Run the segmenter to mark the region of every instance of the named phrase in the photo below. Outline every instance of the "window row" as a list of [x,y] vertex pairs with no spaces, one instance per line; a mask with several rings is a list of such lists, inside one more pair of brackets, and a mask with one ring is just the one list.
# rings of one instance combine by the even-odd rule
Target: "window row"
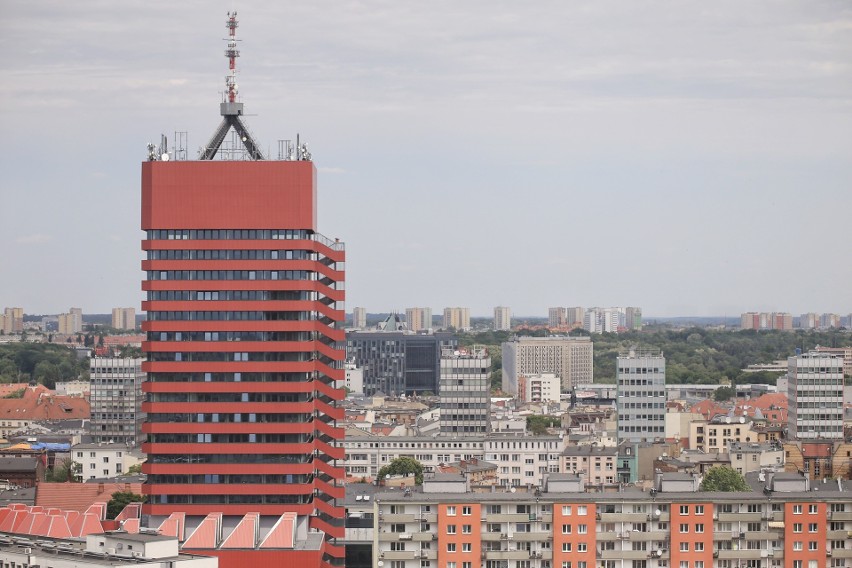
[[311,231],[305,230],[281,229],[197,229],[157,229],[147,231],[147,239],[152,240],[282,240],[311,240],[316,234]]
[[149,291],[146,298],[150,301],[278,301],[312,301],[318,299],[318,294],[313,291],[280,291],[258,290],[234,290],[212,291],[166,290],[160,291]]
[[147,271],[147,279],[151,281],[206,281],[210,280],[233,281],[246,280],[250,281],[259,280],[269,280],[273,281],[284,280],[295,280],[306,281],[317,280],[317,273],[312,271],[296,270],[281,270],[277,271],[261,270],[169,270],[165,271]]
[[149,311],[147,316],[149,321],[310,321],[318,319],[317,312],[299,311],[173,311]]
[[318,254],[310,251],[302,250],[258,250],[254,249],[244,250],[221,249],[215,250],[170,250],[149,250],[147,254],[148,260],[301,260],[316,259]]

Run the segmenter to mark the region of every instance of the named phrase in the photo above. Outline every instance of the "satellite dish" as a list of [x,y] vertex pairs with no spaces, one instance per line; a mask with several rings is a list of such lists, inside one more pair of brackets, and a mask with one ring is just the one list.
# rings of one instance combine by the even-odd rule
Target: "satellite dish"
[[514,486],[510,488],[510,492],[513,493],[517,492],[516,491],[516,489]]
[[382,567],[384,564],[385,563],[381,560],[380,559],[377,563],[377,566]]
[[739,421],[742,424],[746,423],[745,422],[745,418],[744,416],[740,416]]
[[164,161],[169,161],[170,157],[168,153],[163,153],[161,156],[161,160]]

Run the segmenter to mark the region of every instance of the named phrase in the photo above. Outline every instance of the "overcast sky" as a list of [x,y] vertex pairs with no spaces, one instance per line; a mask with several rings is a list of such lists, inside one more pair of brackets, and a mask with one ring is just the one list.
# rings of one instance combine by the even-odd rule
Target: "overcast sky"
[[239,86],[249,125],[262,147],[276,153],[276,141],[300,134],[308,142],[319,171],[319,230],[347,242],[347,312],[355,305],[376,312],[419,306],[469,306],[473,315],[490,315],[495,305],[511,306],[515,315],[545,316],[548,306],[637,305],[648,315],[733,315],[749,310],[852,312],[852,4],[846,1],[540,2],[461,1],[387,2],[56,1],[8,0],[3,3],[0,168],[0,306],[22,306],[27,313],[59,313],[74,305],[91,314],[140,303],[140,167],[147,142],[187,130],[193,156],[219,123],[218,105],[227,67],[224,51],[226,10],[239,9]]

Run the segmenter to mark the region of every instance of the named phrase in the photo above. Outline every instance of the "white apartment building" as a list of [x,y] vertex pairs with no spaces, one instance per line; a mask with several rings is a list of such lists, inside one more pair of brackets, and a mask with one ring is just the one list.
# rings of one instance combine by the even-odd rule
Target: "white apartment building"
[[555,374],[551,373],[540,373],[542,374],[520,375],[518,379],[518,398],[520,403],[538,402],[553,403],[560,403],[561,387],[561,378]]
[[508,394],[519,395],[519,383],[518,378],[522,375],[527,376],[544,373],[553,373],[562,379],[561,391],[568,391],[576,384],[587,384],[593,382],[593,345],[589,337],[552,336],[554,337],[525,337],[515,338],[502,344],[502,390]]
[[787,378],[788,390],[788,439],[793,440],[843,440],[844,391],[843,356],[813,351],[806,354],[797,355],[789,358]]
[[585,313],[583,323],[583,328],[591,333],[616,333],[624,317],[624,312],[623,308],[606,308],[594,307],[588,309]]
[[566,325],[566,308],[562,307],[552,307],[548,309],[548,327],[554,328],[560,327]]
[[511,329],[511,308],[503,306],[494,307],[494,316],[493,329],[497,331],[506,331]]
[[85,443],[72,446],[71,451],[72,460],[82,466],[80,472],[83,481],[93,479],[113,477],[126,473],[130,467],[142,463],[145,459],[143,454],[134,452],[124,444],[109,444]]
[[349,393],[356,394],[363,394],[363,369],[358,368],[353,362],[346,362],[344,366],[345,372],[345,386]]

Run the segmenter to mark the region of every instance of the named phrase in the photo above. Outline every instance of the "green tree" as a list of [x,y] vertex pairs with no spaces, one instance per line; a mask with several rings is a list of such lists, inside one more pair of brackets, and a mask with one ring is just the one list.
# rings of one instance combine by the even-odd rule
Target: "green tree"
[[718,402],[725,401],[735,398],[736,394],[735,388],[727,386],[722,386],[714,391],[714,400]]
[[381,468],[378,473],[379,482],[389,475],[405,475],[413,473],[415,476],[415,483],[420,486],[423,482],[423,467],[421,463],[412,457],[404,456],[396,459],[387,465]]
[[142,473],[142,465],[140,464],[135,464],[131,466],[130,466],[127,471],[126,473],[129,475],[138,475]]
[[724,492],[749,491],[750,488],[741,474],[730,467],[726,466],[718,466],[712,468],[706,472],[700,487],[700,491],[719,491]]
[[49,482],[77,482],[81,480],[82,465],[69,459],[65,459],[55,464],[52,470],[48,470],[45,475],[45,480]]
[[561,426],[561,421],[558,417],[543,415],[531,415],[526,417],[526,423],[527,431],[535,435],[541,435],[546,434],[548,428]]
[[134,493],[130,491],[119,491],[112,494],[110,500],[107,505],[107,515],[108,519],[114,519],[129,503],[141,503],[145,501],[145,496]]

